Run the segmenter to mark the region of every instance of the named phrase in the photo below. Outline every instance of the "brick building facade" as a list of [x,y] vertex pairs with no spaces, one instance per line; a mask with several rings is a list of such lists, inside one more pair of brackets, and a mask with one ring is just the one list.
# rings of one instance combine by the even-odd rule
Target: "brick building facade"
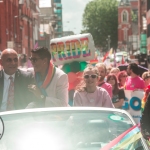
[[38,12],[38,0],[2,0],[2,1],[0,4],[0,49],[1,51],[7,48],[13,48],[20,54],[25,54],[28,56],[30,55],[30,51],[33,47],[35,43],[35,41],[38,37],[38,28],[36,32],[35,29],[35,27],[38,22],[38,17],[33,14]]

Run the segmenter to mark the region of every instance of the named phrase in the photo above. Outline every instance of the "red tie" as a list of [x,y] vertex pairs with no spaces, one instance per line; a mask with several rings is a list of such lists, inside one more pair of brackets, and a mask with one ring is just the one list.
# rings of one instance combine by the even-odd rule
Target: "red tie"
[[10,83],[8,93],[7,107],[7,110],[14,110],[14,84],[13,77],[11,76],[8,78],[10,79]]

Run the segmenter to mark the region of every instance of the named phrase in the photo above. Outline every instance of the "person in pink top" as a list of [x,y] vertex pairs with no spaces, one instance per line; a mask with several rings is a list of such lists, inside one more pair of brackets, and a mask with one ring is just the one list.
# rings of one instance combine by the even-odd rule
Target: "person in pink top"
[[97,63],[96,66],[97,67],[100,74],[100,78],[99,81],[98,86],[104,88],[109,94],[112,99],[112,87],[108,82],[107,84],[104,80],[107,74],[107,70],[105,64],[101,63]]
[[144,90],[145,86],[145,84],[142,78],[138,76],[139,72],[138,65],[136,63],[133,63],[129,64],[127,68],[127,72],[129,76],[130,77],[127,77],[125,84],[125,89],[128,90]]
[[105,89],[102,88],[97,86],[97,84],[99,80],[99,73],[97,68],[92,66],[88,66],[84,71],[83,74],[84,78],[82,82],[76,88],[76,90],[74,94],[73,101],[73,105],[76,106],[94,107],[105,107],[114,108],[112,101],[108,93]]

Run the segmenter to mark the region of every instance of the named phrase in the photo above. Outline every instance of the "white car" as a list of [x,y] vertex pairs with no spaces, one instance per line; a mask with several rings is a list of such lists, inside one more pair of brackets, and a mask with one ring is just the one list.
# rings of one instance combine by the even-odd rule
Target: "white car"
[[[113,140],[117,138],[135,125],[135,123],[130,115],[126,111],[117,109],[103,108],[80,108],[75,108],[70,107],[66,108],[51,108],[37,109],[14,111],[0,113],[1,118],[0,129],[1,135],[0,146],[0,150],[99,150],[106,146]],[[129,150],[149,150],[143,138],[140,135],[140,137],[132,139],[126,141],[126,145],[122,144],[121,140],[116,144],[122,147],[118,149]],[[116,150],[115,146],[110,149],[112,150]]]

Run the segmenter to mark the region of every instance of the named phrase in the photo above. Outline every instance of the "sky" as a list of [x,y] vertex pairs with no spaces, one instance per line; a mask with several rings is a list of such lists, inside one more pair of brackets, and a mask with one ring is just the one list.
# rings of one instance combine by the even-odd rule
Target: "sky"
[[66,31],[72,31],[76,34],[79,34],[82,29],[83,29],[82,26],[82,15],[83,15],[86,4],[92,0],[62,0],[62,5],[63,11],[62,9],[63,15],[62,13],[63,21],[63,30]]
[[[63,30],[66,31],[74,31],[75,34],[79,34],[82,29],[83,29],[82,24],[82,16],[87,3],[88,3],[93,0],[60,0],[62,1],[62,5],[63,11],[62,9],[63,15]],[[116,0],[119,1],[121,0]]]

